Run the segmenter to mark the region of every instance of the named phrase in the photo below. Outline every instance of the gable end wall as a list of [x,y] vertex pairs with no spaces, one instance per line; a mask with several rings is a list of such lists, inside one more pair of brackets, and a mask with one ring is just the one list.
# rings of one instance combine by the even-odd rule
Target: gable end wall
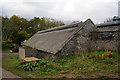
[[59,53],[61,55],[66,55],[73,54],[79,52],[81,53],[89,51],[90,48],[91,50],[91,46],[89,45],[90,43],[90,38],[89,34],[92,32],[97,30],[97,29],[91,20],[87,20],[84,24],[85,25],[81,25],[84,26],[75,34],[74,35],[67,43],[66,45],[65,43],[65,45]]

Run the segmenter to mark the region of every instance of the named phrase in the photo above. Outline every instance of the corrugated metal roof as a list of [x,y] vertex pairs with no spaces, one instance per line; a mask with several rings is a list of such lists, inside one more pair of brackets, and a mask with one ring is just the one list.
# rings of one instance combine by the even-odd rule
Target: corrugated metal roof
[[70,26],[61,27],[55,28],[50,29],[38,32],[34,35],[27,41],[26,42],[24,45],[34,48],[38,49],[39,50],[45,51],[46,52],[56,54],[60,49],[61,51],[61,49],[71,38],[71,36],[72,38],[74,34],[83,27],[84,24],[85,26],[85,22],[89,21],[90,19],[81,24],[77,23],[76,26],[73,26],[74,24]]

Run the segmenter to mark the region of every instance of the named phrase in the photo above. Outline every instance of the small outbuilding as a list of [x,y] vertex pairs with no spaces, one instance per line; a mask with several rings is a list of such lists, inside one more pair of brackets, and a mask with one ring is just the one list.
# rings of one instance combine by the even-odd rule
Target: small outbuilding
[[88,19],[84,22],[76,23],[69,25],[65,26],[61,26],[45,30],[41,31],[38,32],[34,35],[28,40],[24,43],[24,47],[21,47],[19,51],[20,51],[20,58],[29,57],[46,58],[56,58],[61,56],[74,54],[78,52],[82,53],[85,52],[89,51],[91,49],[90,34],[92,32],[96,32],[97,30],[97,29],[93,22],[89,19]]

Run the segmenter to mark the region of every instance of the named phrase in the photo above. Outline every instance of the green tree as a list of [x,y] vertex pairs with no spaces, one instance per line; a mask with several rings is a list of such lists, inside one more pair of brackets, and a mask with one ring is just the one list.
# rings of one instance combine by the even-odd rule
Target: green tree
[[19,44],[20,46],[20,43],[26,39],[28,39],[30,36],[26,31],[22,30],[23,31],[19,31],[15,32],[11,38],[11,40],[15,43]]
[[10,37],[11,33],[10,35],[11,31],[11,27],[9,18],[5,17],[2,17],[2,40],[3,40],[7,41]]
[[43,18],[35,17],[32,19],[28,20],[24,18],[19,17],[19,16],[14,15],[9,18],[7,17],[2,17],[2,32],[3,40],[6,41],[10,41],[14,42],[18,44],[20,44],[20,42],[25,40],[26,39],[27,39],[33,35],[37,32],[41,30],[43,30],[54,27],[63,25],[65,24],[61,21],[58,21],[51,18],[41,17]]

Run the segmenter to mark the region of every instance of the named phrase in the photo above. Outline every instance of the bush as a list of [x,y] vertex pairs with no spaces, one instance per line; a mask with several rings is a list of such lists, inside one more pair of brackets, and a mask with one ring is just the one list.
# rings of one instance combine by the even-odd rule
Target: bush
[[33,71],[37,68],[35,67],[38,67],[38,65],[34,63],[28,62],[30,63],[25,63],[25,64],[21,66],[23,70],[24,69],[26,71]]
[[114,57],[114,53],[111,51],[107,51],[109,50],[101,51],[97,50],[93,52],[88,54],[87,57],[90,59],[94,58],[95,59],[101,59],[110,58]]
[[68,61],[72,60],[74,58],[73,54],[72,56],[65,56],[60,58],[55,61],[56,60],[49,60],[43,59],[41,60],[37,63],[28,62],[28,63],[21,64],[20,67],[21,68],[26,71],[36,71],[49,72],[57,72],[58,70],[58,72],[62,70],[63,70],[65,64],[69,62]]
[[6,41],[3,41],[2,44],[2,49],[4,50],[8,49],[12,49],[13,45],[13,43],[10,43]]
[[21,67],[23,70],[28,71],[40,71],[47,72],[51,72],[57,69],[51,64],[47,61],[43,60],[39,61],[38,63],[34,63],[30,62],[22,64]]
[[77,79],[83,78],[80,76],[76,76],[76,80]]
[[12,35],[10,39],[17,44],[21,45],[21,42],[29,38],[30,37],[30,33],[29,35],[26,31],[22,30],[23,31],[15,31]]
[[109,58],[113,56],[113,53],[110,51],[106,51],[100,56],[105,57],[109,57]]

